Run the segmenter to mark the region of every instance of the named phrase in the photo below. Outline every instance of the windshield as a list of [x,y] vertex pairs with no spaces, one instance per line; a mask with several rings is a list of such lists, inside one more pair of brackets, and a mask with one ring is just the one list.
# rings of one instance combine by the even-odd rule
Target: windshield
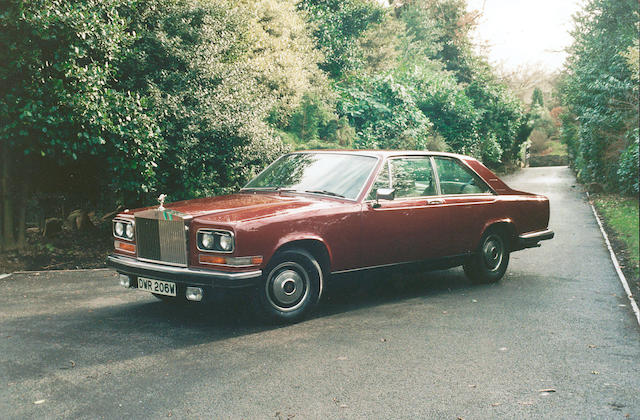
[[356,199],[377,163],[377,158],[368,156],[333,153],[297,153],[283,156],[277,160],[242,189],[277,190],[282,190],[313,193]]

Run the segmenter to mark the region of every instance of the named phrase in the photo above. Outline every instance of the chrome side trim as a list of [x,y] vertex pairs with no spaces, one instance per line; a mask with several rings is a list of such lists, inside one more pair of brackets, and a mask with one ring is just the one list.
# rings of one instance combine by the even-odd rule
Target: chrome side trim
[[343,274],[353,272],[376,269],[398,266],[412,265],[424,263],[428,263],[445,261],[454,259],[459,258],[468,257],[472,253],[463,253],[465,254],[460,254],[438,258],[432,259],[427,259],[385,264],[379,265],[362,267],[331,272],[332,275],[337,274]]
[[107,263],[116,269],[125,271],[129,268],[131,269],[142,270],[175,276],[180,276],[195,277],[203,279],[216,279],[235,280],[252,279],[262,276],[262,270],[256,270],[244,272],[237,272],[233,273],[209,270],[199,270],[159,264],[149,263],[122,256],[110,255],[107,258]]

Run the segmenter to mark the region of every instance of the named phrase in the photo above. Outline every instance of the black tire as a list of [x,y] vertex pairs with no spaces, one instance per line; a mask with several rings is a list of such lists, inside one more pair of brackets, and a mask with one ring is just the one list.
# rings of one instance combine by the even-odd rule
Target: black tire
[[472,283],[481,284],[494,283],[500,280],[505,274],[509,261],[509,255],[508,240],[502,231],[498,229],[489,229],[482,237],[477,251],[463,266],[465,273]]
[[259,314],[271,321],[282,322],[297,322],[309,314],[319,300],[319,292],[322,281],[322,268],[315,258],[307,250],[297,249],[289,249],[278,253],[272,258],[264,272],[262,281],[257,290],[257,307]]

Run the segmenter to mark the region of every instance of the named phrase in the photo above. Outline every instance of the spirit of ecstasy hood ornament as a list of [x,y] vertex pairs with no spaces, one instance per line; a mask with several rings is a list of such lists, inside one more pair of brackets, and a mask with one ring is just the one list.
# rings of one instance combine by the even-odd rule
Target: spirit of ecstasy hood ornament
[[162,194],[158,197],[158,201],[160,204],[157,210],[160,211],[161,211],[165,210],[164,205],[165,200],[167,196],[166,194]]

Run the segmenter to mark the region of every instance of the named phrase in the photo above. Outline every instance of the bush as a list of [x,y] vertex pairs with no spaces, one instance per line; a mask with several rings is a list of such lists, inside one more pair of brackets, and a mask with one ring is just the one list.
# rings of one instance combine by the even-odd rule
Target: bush
[[549,140],[546,134],[542,130],[536,129],[530,134],[529,140],[531,143],[530,151],[534,154],[541,154],[549,148],[549,143],[548,145]]
[[371,78],[363,77],[351,80],[349,84],[337,87],[340,97],[338,104],[338,113],[347,118],[356,131],[355,147],[360,148],[385,149],[412,149],[421,150],[425,149],[431,132],[432,125],[418,107],[414,99],[415,93],[405,86],[397,81],[390,75],[376,76]]
[[638,187],[637,154],[638,102],[637,51],[639,15],[637,11],[637,2],[630,0],[590,0],[575,18],[576,28],[573,34],[574,40],[566,65],[567,71],[558,87],[566,113],[562,120],[561,137],[568,147],[570,157],[580,179],[585,182],[596,182],[606,184],[614,191],[628,193],[637,192]]
[[125,58],[120,75],[122,85],[150,98],[153,108],[158,111],[157,123],[171,153],[164,154],[158,164],[157,190],[167,193],[172,200],[230,192],[243,185],[249,177],[284,150],[282,143],[265,121],[268,112],[276,103],[268,87],[259,82],[261,75],[252,64],[257,57],[252,52],[255,44],[250,32],[252,19],[243,10],[212,2],[157,0],[146,2],[131,10],[132,30],[139,34],[130,54]]
[[618,181],[618,190],[624,194],[633,194],[637,195],[639,192],[639,176],[638,172],[640,163],[639,160],[639,131],[637,127],[631,134],[632,139],[629,143],[629,145],[621,155],[617,171]]

